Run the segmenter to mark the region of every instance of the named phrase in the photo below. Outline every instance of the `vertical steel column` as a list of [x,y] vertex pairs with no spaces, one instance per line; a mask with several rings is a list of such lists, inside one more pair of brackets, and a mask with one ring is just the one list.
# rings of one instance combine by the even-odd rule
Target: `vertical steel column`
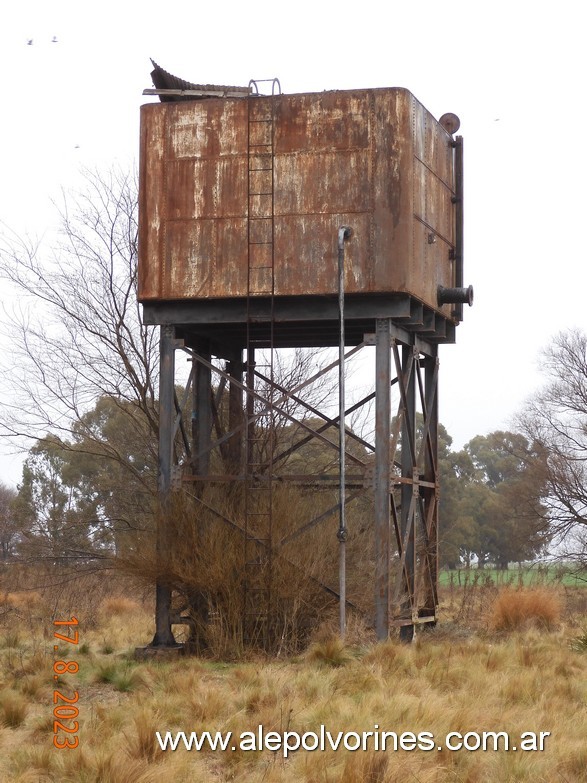
[[[402,372],[405,391],[405,408],[403,412],[401,442],[401,469],[402,473],[400,531],[405,560],[403,579],[404,583],[404,593],[399,616],[403,621],[412,619],[415,599],[415,550],[416,500],[414,496],[418,491],[416,456],[416,374],[413,361],[414,347],[402,345]],[[400,640],[407,642],[412,641],[414,634],[414,624],[400,625]]]
[[246,437],[246,452],[245,456],[246,462],[245,473],[249,472],[254,459],[254,451],[255,433],[257,425],[254,419],[255,411],[255,400],[254,396],[255,382],[255,349],[248,344],[247,351],[246,374],[247,393],[246,391],[246,415],[248,423]]
[[[194,455],[194,473],[199,476],[208,475],[210,468],[210,454],[212,419],[211,397],[212,393],[211,382],[211,371],[209,367],[195,359],[195,368],[193,390],[192,427],[192,436],[193,440],[192,451]],[[198,345],[197,353],[209,364],[211,360],[211,354],[208,342]]]
[[242,349],[228,362],[227,371],[231,379],[235,379],[236,383],[229,381],[228,422],[228,432],[238,431],[228,440],[228,453],[229,473],[234,474],[241,473],[243,462],[243,443],[246,438],[246,433],[242,433],[241,428],[243,421],[243,394],[242,390],[243,372]]
[[375,431],[374,522],[375,526],[375,628],[378,640],[386,640],[389,632],[389,579],[390,557],[390,475],[391,395],[391,319],[377,319],[376,324],[376,340]]
[[156,630],[151,646],[156,647],[177,646],[171,630],[171,588],[165,579],[164,572],[169,555],[170,545],[166,523],[170,504],[171,475],[173,462],[173,422],[175,413],[174,398],[175,364],[175,330],[173,326],[161,326],[160,331],[160,373],[159,396],[159,462],[158,485],[160,506],[157,518],[156,543],[156,553],[158,572],[156,584],[156,601],[155,616]]
[[438,454],[438,427],[439,423],[438,404],[438,366],[437,347],[435,347],[433,355],[426,356],[424,361],[425,383],[425,397],[427,405],[426,418],[428,423],[429,441],[429,447],[425,449],[425,481],[434,484],[434,489],[426,488],[424,492],[424,509],[425,517],[423,523],[426,527],[427,532],[426,575],[426,587],[423,606],[419,616],[436,617],[438,598],[438,530],[439,509],[438,500],[439,487]]

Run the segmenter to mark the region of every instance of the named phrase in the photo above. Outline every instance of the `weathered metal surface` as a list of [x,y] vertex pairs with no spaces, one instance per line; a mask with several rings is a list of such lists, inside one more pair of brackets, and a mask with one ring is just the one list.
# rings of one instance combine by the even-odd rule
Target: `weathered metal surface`
[[[345,289],[348,295],[406,293],[453,321],[453,307],[437,303],[437,286],[455,287],[455,223],[454,140],[406,89],[388,88],[298,95],[197,100],[174,103],[149,104],[142,107],[141,142],[139,299],[143,302],[240,298],[251,294],[247,279],[251,242],[263,242],[263,233],[272,224],[275,297],[336,295],[338,289],[336,236],[340,225],[350,225],[354,232],[346,248]],[[272,191],[269,182],[263,148],[272,150]],[[263,267],[263,258],[250,266]],[[265,291],[260,280],[259,296]]]
[[193,84],[171,74],[159,66],[155,61],[151,59],[153,66],[151,75],[155,90],[145,90],[143,94],[157,94],[162,102],[192,100],[196,96],[200,98],[215,96],[225,97],[230,96],[242,96],[252,93],[251,87],[246,87]]

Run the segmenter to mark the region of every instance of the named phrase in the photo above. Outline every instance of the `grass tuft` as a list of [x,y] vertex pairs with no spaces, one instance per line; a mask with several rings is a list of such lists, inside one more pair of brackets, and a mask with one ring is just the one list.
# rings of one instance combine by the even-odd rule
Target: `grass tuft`
[[571,640],[570,645],[571,649],[577,652],[583,653],[587,653],[587,629],[580,634],[580,635],[575,637]]
[[332,636],[330,638],[314,642],[309,648],[307,654],[307,660],[329,666],[336,667],[344,666],[352,660],[353,656],[351,651],[340,637]]
[[92,783],[157,783],[163,779],[160,774],[160,770],[151,768],[147,761],[131,759],[118,753],[96,758],[94,770],[95,777],[91,777]]
[[28,709],[28,701],[21,695],[13,691],[6,691],[0,694],[0,723],[10,728],[17,728],[24,723]]
[[551,630],[559,623],[561,612],[561,604],[557,595],[552,589],[542,588],[534,588],[532,589],[504,590],[499,593],[493,605],[490,622],[491,627],[498,631],[511,631],[524,629],[530,627]]
[[142,670],[130,665],[126,662],[114,661],[100,664],[97,669],[94,678],[96,682],[110,684],[119,692],[130,692],[140,687],[148,687],[149,683],[148,675]]
[[355,783],[359,781],[362,783],[383,783],[387,780],[388,758],[387,754],[374,752],[364,753],[351,753],[347,758],[340,779],[340,783]]
[[134,717],[133,722],[135,731],[131,736],[127,737],[127,751],[132,758],[146,761],[151,763],[161,759],[164,755],[158,744],[155,735],[158,725],[152,712],[147,709],[141,709]]
[[3,638],[0,642],[0,646],[6,649],[18,649],[21,645],[21,641],[20,634],[16,631],[10,631],[6,632]]

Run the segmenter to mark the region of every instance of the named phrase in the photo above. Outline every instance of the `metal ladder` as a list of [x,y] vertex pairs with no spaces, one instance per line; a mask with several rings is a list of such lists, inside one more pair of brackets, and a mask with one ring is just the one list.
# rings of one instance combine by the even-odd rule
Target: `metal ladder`
[[[267,647],[270,639],[271,609],[273,498],[273,465],[275,414],[274,407],[274,297],[275,291],[274,262],[274,101],[248,97],[248,242],[246,342],[247,396],[247,418],[244,517],[244,585],[243,642],[249,645]],[[263,349],[262,363],[256,365],[256,351]],[[259,390],[258,371],[267,379]],[[263,303],[262,313],[257,305]]]

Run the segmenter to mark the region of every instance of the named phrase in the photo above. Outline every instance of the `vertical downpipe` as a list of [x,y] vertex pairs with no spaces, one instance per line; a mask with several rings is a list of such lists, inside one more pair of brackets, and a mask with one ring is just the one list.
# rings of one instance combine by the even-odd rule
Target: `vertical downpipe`
[[345,341],[344,308],[344,299],[345,295],[344,280],[345,241],[351,238],[352,230],[349,226],[340,226],[338,233],[338,282],[339,304],[339,454],[339,499],[340,503],[339,524],[337,535],[339,543],[339,606],[340,636],[344,640],[346,629],[346,543],[348,536],[345,514],[346,463],[345,414],[345,368],[344,363]]

